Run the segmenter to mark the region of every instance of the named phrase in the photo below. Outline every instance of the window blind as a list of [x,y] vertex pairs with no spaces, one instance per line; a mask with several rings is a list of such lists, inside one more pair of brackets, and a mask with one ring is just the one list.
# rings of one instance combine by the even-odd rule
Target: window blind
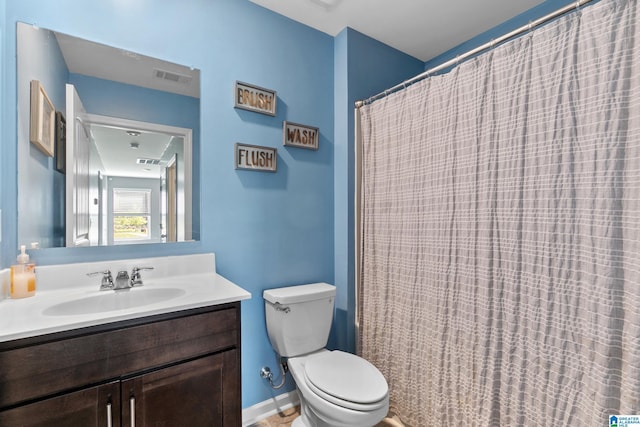
[[130,214],[149,215],[150,211],[150,198],[151,190],[147,189],[121,189],[117,188],[113,190],[113,210],[114,214]]

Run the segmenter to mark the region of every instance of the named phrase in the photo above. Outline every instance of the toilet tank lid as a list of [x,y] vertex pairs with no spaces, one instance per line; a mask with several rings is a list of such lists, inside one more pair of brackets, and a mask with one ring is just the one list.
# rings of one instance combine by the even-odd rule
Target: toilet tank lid
[[263,294],[263,298],[271,303],[290,304],[326,298],[335,296],[336,292],[336,287],[326,283],[315,283],[311,284],[301,285],[264,290]]

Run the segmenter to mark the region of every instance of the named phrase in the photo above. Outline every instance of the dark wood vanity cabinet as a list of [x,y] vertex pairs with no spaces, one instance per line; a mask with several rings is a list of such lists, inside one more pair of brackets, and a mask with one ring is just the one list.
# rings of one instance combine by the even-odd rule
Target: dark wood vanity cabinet
[[[231,403],[222,398],[212,399],[212,396],[226,396],[224,388],[225,370],[237,360],[236,350],[213,355],[123,381],[122,386],[123,417],[122,426],[207,426],[226,426],[229,419],[225,414],[229,411],[225,406]],[[241,425],[240,414],[238,413],[237,422],[231,425]],[[131,399],[135,396],[135,402]]]
[[121,426],[241,426],[240,347],[240,302],[121,322],[41,337],[0,344],[0,426]]
[[53,426],[60,427],[105,426],[109,425],[109,415],[111,415],[111,426],[121,425],[113,420],[113,415],[119,412],[120,383],[116,381],[104,385],[86,388],[79,391],[65,393],[59,396],[20,406],[0,412],[0,426],[7,427],[27,426],[32,427],[48,427]]

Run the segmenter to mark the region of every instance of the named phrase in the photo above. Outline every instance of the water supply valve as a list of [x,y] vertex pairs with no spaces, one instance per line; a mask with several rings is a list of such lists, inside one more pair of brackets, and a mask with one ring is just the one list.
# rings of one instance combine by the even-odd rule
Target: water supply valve
[[260,375],[262,378],[267,380],[272,388],[277,390],[283,387],[285,383],[286,377],[286,373],[287,369],[285,369],[286,365],[286,362],[281,362],[281,371],[282,379],[279,385],[274,385],[273,378],[273,374],[270,368],[267,366],[261,368]]

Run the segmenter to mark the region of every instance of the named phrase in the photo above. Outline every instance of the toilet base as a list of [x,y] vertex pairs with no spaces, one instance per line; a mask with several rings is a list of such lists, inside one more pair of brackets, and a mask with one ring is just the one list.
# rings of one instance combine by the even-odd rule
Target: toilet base
[[301,415],[294,419],[291,427],[335,427],[331,424],[329,424],[315,415],[307,405],[307,403],[302,395],[301,396],[300,391],[298,388],[298,392],[300,400],[300,405]]
[[384,418],[388,410],[388,405],[372,416],[361,417],[365,414],[359,414],[359,420],[354,422],[354,420],[347,421],[344,419],[336,419],[334,414],[328,414],[325,410],[324,417],[316,413],[312,407],[310,407],[299,387],[297,388],[300,401],[300,405],[301,415],[294,419],[291,427],[371,427]]
[[303,420],[301,416],[297,416],[299,417],[295,418],[291,425],[291,427],[309,427],[305,425]]

